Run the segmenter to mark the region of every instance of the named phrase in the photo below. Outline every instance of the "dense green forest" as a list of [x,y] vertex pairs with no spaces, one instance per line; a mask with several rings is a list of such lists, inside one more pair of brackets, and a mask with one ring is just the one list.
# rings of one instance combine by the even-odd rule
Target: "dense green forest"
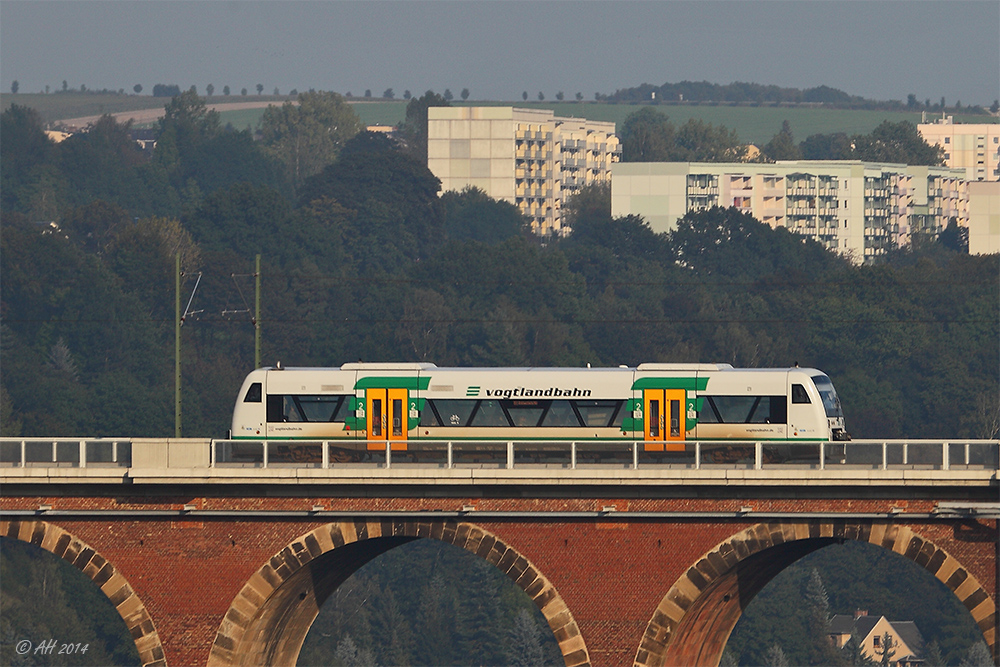
[[784,119],[781,129],[767,142],[762,144],[756,154],[751,154],[751,147],[743,143],[735,131],[691,118],[676,128],[665,112],[653,107],[643,107],[628,117],[619,129],[623,162],[773,162],[779,160],[858,160],[868,162],[887,162],[912,165],[944,166],[944,149],[927,144],[914,124],[907,121],[896,122],[884,121],[869,133],[849,135],[842,132],[809,135],[804,141],[796,144],[790,123]]
[[[10,666],[75,665],[101,667],[113,665],[139,665],[139,656],[132,638],[124,622],[108,599],[80,570],[52,554],[17,540],[0,538],[0,664]],[[45,650],[34,652],[41,643],[54,638],[61,644],[83,644],[87,646],[86,652],[75,652],[71,655],[45,654]],[[33,648],[22,656],[17,650],[17,643],[25,640],[31,642]]]
[[[439,182],[419,159],[427,100],[412,99],[404,145],[357,130],[350,107],[335,95],[317,101],[313,114],[276,114],[266,142],[224,128],[196,95],[186,93],[169,103],[155,153],[139,152],[124,127],[106,116],[89,132],[52,144],[31,109],[13,106],[2,114],[2,251],[0,427],[5,435],[160,435],[172,432],[174,256],[182,255],[185,303],[200,272],[202,279],[183,329],[184,435],[223,436],[239,380],[253,366],[253,326],[248,311],[254,255],[263,255],[262,335],[265,364],[333,365],[356,360],[429,360],[442,365],[613,365],[657,361],[728,362],[738,366],[799,365],[820,367],[834,378],[854,437],[986,437],[996,433],[998,384],[998,264],[995,257],[969,257],[929,238],[872,265],[856,266],[808,241],[729,209],[690,214],[671,234],[654,234],[640,218],[611,219],[607,189],[585,190],[565,211],[574,234],[543,245],[528,235],[516,208],[472,190],[439,197]],[[295,145],[326,154],[328,163],[295,161]],[[330,137],[330,121],[353,130]]]
[[[652,361],[727,362],[739,366],[815,366],[830,374],[843,400],[849,430],[857,437],[995,437],[1000,419],[1000,293],[998,258],[967,256],[946,239],[917,239],[913,246],[862,267],[736,211],[718,209],[690,214],[669,234],[655,234],[640,217],[612,219],[608,188],[588,187],[565,210],[573,234],[543,243],[530,235],[517,209],[474,190],[444,194],[422,159],[428,97],[411,99],[399,141],[360,131],[351,109],[336,95],[322,94],[295,109],[282,108],[267,116],[261,139],[224,127],[198,96],[186,92],[168,103],[155,152],[141,152],[122,125],[105,116],[89,131],[56,144],[46,139],[38,113],[15,104],[0,115],[0,432],[5,436],[105,435],[160,436],[173,434],[174,261],[182,258],[184,303],[202,277],[183,328],[183,435],[224,437],[238,385],[253,365],[252,274],[256,254],[262,259],[262,334],[265,364],[338,365],[347,361],[432,361],[440,365],[619,365]],[[473,567],[446,553],[414,546],[425,580],[410,580],[403,565],[380,559],[336,593],[346,607],[318,619],[315,630],[334,639],[321,647],[307,640],[307,659],[352,664],[392,664],[404,656],[371,643],[372,627],[403,614],[416,652],[435,646],[457,660],[475,643],[482,664],[509,660],[504,652],[515,640],[529,647],[539,620],[488,571],[466,574],[493,598],[480,604],[429,583],[442,569]],[[846,574],[824,576],[832,613],[850,613],[854,604],[904,619],[905,602],[886,607],[847,596],[849,578],[872,569],[883,592],[905,575],[848,552]],[[457,635],[448,646],[418,621],[423,603],[446,620],[502,614],[508,624],[488,639]],[[772,618],[744,638],[736,632],[729,656],[741,664],[757,664],[774,644],[797,657],[796,639],[778,640]],[[957,664],[974,638],[961,611],[921,629],[938,644],[947,664]],[[812,566],[791,576],[779,604],[800,604]],[[42,568],[4,542],[4,574]],[[5,606],[17,601],[28,615],[28,579],[16,597],[8,594],[19,578],[3,576]],[[113,640],[103,649],[111,663],[129,663]],[[442,664],[413,652],[409,664]],[[542,631],[542,662],[553,655]],[[358,613],[358,599],[371,601],[367,613]],[[704,134],[729,140],[723,127]]]

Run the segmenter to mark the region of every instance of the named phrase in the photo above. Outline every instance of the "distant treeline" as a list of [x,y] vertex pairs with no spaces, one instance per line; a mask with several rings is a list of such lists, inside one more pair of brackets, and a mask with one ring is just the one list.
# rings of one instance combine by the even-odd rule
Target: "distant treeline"
[[969,113],[987,113],[981,106],[962,107],[960,100],[952,107],[947,107],[944,97],[932,104],[929,98],[921,102],[913,95],[908,96],[907,102],[895,100],[874,100],[852,95],[838,89],[824,85],[806,89],[791,88],[743,82],[735,82],[728,84],[717,84],[704,81],[682,81],[678,83],[665,83],[659,86],[645,83],[635,87],[620,89],[609,95],[597,94],[598,101],[625,103],[661,103],[665,104],[686,103],[698,104],[771,105],[810,105],[846,109],[913,110],[943,110],[947,108],[963,109]]

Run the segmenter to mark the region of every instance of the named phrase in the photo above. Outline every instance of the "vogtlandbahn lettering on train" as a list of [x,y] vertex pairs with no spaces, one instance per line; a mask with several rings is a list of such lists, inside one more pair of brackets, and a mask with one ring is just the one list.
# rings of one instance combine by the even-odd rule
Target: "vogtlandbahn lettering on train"
[[545,389],[535,389],[520,387],[515,389],[496,389],[492,390],[488,389],[485,392],[487,397],[502,398],[508,399],[516,397],[591,397],[591,390],[575,388],[569,389],[563,389],[552,387]]

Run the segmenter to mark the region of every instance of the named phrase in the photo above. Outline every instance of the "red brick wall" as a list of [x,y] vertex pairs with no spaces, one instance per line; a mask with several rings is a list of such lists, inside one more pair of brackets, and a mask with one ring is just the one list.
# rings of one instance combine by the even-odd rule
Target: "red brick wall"
[[[497,536],[523,555],[550,580],[572,612],[595,665],[630,665],[652,615],[668,590],[699,558],[735,533],[755,525],[752,514],[744,520],[684,521],[590,519],[566,522],[536,521],[477,521],[474,511],[465,518]],[[330,521],[326,520],[274,520],[70,519],[38,517],[60,526],[91,545],[127,579],[155,621],[169,665],[204,665],[222,619],[244,584],[269,558],[299,536]],[[44,503],[59,509],[95,509],[118,510],[180,509],[187,503],[202,509],[249,510],[309,510],[315,505],[341,511],[457,510],[468,504],[481,510],[546,512],[563,511],[594,511],[613,504],[619,511],[651,511],[724,512],[751,505],[757,512],[887,512],[894,506],[920,512],[931,511],[932,501],[880,500],[619,499],[347,498],[165,498],[15,497],[0,497],[1,510],[33,509]],[[978,531],[968,524],[935,522],[906,524],[962,563],[995,601],[997,597],[997,522],[993,521]]]

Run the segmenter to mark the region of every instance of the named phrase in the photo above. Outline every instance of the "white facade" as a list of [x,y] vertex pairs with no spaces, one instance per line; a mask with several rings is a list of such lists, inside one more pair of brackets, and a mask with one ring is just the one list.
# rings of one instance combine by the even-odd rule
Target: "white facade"
[[632,214],[642,216],[656,232],[671,231],[686,213],[718,206],[739,208],[773,228],[783,227],[816,241],[859,262],[908,243],[911,233],[940,233],[954,216],[962,226],[968,223],[969,196],[963,170],[934,167],[840,161],[785,161],[774,164],[729,163],[616,163],[612,168],[612,215],[618,217]]
[[513,203],[530,219],[533,231],[541,236],[563,235],[569,231],[562,226],[562,204],[582,186],[609,181],[611,163],[618,160],[620,150],[613,123],[555,116],[553,111],[520,109],[509,107],[430,107],[428,111],[428,167],[442,182],[442,189],[459,191],[470,186],[482,189],[491,197]]
[[972,182],[968,184],[969,192],[969,254],[993,254],[1000,253],[1000,181],[989,181],[987,182]]
[[927,143],[940,146],[944,149],[946,166],[965,169],[967,181],[1000,181],[1000,124],[954,124],[951,116],[929,123],[918,124],[918,131]]

